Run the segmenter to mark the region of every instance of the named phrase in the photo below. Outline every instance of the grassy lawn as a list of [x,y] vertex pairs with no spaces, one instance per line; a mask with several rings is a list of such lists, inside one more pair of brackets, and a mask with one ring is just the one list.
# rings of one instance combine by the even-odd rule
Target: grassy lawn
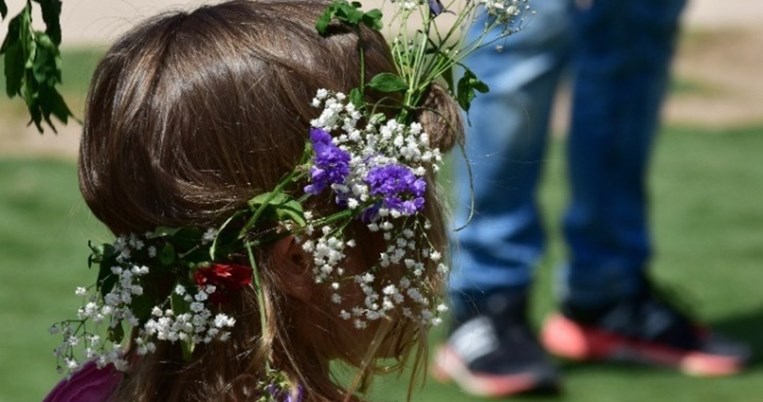
[[[763,164],[759,163],[763,142],[762,127],[728,131],[703,131],[680,128],[667,129],[660,138],[652,171],[654,237],[658,246],[652,272],[661,281],[673,285],[701,319],[736,337],[750,341],[759,356],[763,351],[763,270],[759,269],[763,256]],[[26,159],[0,159],[0,370],[0,402],[39,401],[58,378],[51,352],[58,339],[46,333],[51,322],[71,315],[77,306],[74,287],[92,282],[93,274],[86,269],[87,239],[102,240],[108,236],[88,212],[77,191],[75,163],[68,161]],[[560,397],[534,396],[514,399],[521,401],[693,401],[760,401],[763,394],[763,371],[757,362],[742,376],[724,379],[702,379],[686,377],[667,371],[628,366],[562,364],[565,375],[565,394]],[[551,242],[549,255],[539,269],[533,316],[537,323],[553,308],[551,271],[562,259],[564,251],[559,241],[558,220],[565,196],[562,145],[558,140],[553,145],[543,191]],[[479,401],[461,394],[455,387],[429,382],[414,394],[413,401]],[[402,379],[383,378],[374,385],[372,401],[403,401],[407,385]],[[433,344],[443,338],[441,328],[432,335]]]
[[90,215],[77,190],[76,173],[74,163],[45,160],[0,160],[0,263],[0,357],[0,402],[39,401],[57,378],[52,350],[57,340],[47,333],[49,326],[60,317],[68,317],[78,306],[77,297],[72,297],[74,287],[92,282],[91,273],[86,270],[87,238],[105,238],[105,234]]

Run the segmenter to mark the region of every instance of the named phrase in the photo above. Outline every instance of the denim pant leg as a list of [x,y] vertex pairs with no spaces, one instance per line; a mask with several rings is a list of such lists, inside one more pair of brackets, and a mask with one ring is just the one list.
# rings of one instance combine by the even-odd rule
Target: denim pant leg
[[[478,95],[471,108],[465,150],[467,159],[456,157],[457,202],[454,226],[461,226],[470,218],[472,195],[474,199],[473,217],[467,226],[453,235],[453,272],[450,285],[455,307],[465,295],[512,287],[527,287],[531,279],[531,269],[542,253],[543,234],[535,197],[536,187],[543,163],[548,128],[549,114],[560,74],[564,68],[570,45],[570,2],[566,0],[538,0],[535,15],[523,30],[495,44],[501,47],[489,46],[473,54],[465,63],[490,87],[490,93]],[[479,29],[481,22],[477,21],[473,29]],[[467,162],[471,168],[470,178]]]
[[590,8],[578,12],[575,17],[576,47],[574,53],[575,78],[571,130],[568,147],[569,178],[572,191],[572,199],[565,217],[564,228],[571,256],[565,275],[567,300],[578,305],[600,305],[635,294],[643,288],[644,272],[651,250],[648,226],[646,175],[650,152],[668,79],[669,66],[672,58],[679,15],[685,0],[596,0]]

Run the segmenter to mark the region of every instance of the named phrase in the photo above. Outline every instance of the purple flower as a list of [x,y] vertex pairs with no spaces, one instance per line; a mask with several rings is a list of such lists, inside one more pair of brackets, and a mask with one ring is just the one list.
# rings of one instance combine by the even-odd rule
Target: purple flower
[[269,384],[266,388],[267,392],[276,400],[282,402],[302,402],[304,399],[304,389],[301,384],[297,386],[297,391],[296,396],[292,394],[288,388],[282,388],[278,385],[274,384]]
[[317,195],[332,184],[344,183],[345,179],[351,170],[349,164],[351,157],[347,152],[337,147],[332,141],[331,135],[327,131],[317,128],[310,128],[310,138],[314,152],[314,157],[313,164],[310,169],[310,178],[311,184],[305,186],[304,191],[313,195]]
[[446,10],[440,0],[428,0],[429,9],[432,16],[437,16]]
[[368,173],[364,180],[369,185],[371,195],[381,197],[382,207],[395,211],[397,211],[403,215],[410,216],[422,210],[424,206],[424,194],[426,190],[426,181],[422,178],[416,176],[410,168],[402,165],[394,164],[372,168]]
[[286,401],[287,402],[302,402],[304,399],[304,389],[302,385],[298,385],[297,390],[297,394],[293,397],[290,393]]

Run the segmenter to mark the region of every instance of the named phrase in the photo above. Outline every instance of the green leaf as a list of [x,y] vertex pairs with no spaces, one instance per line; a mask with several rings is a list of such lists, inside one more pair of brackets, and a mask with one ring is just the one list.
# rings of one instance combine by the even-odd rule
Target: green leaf
[[33,0],[41,5],[42,17],[46,25],[46,33],[57,47],[61,42],[61,34],[60,17],[62,6],[62,2],[59,0]]
[[327,34],[330,23],[334,19],[353,27],[357,27],[361,21],[364,21],[364,16],[370,23],[374,23],[373,19],[376,13],[373,13],[368,17],[360,10],[361,4],[357,2],[350,3],[345,0],[333,0],[319,17],[316,23],[316,29],[323,37]]
[[399,92],[408,89],[408,84],[398,75],[391,73],[380,73],[373,77],[367,85],[369,87],[378,91],[387,93],[394,92]]
[[107,250],[112,249],[113,251],[113,246],[106,244],[95,245],[90,241],[88,241],[88,246],[91,250],[91,254],[88,258],[88,265],[90,268],[94,264],[100,263],[102,261]]
[[466,68],[464,73],[457,83],[457,93],[456,97],[459,104],[463,110],[468,111],[472,101],[476,96],[475,91],[485,93],[489,91],[489,87],[484,82],[480,81],[472,71]]
[[351,4],[345,3],[340,3],[334,16],[341,21],[346,23],[352,26],[357,26],[361,21],[363,17],[363,12],[359,9],[361,4],[355,2]]
[[249,200],[248,203],[250,209],[255,209],[264,204],[277,205],[286,202],[289,198],[286,194],[282,193],[278,193],[267,192],[258,195]]
[[373,9],[363,14],[362,19],[362,23],[368,27],[377,31],[383,29],[382,15],[383,17],[381,10],[377,9]]
[[60,53],[58,49],[51,39],[47,34],[40,32],[34,32],[37,52],[32,64],[32,70],[35,80],[44,87],[48,87],[52,89],[55,85],[61,82],[61,62]]
[[187,362],[191,360],[195,346],[195,344],[189,339],[184,339],[186,340],[181,340],[181,344],[183,360]]
[[8,10],[5,0],[0,0],[0,15],[2,18],[3,19],[7,16],[8,12]]
[[289,220],[301,226],[307,225],[304,216],[304,211],[302,205],[295,199],[283,193],[275,193],[269,192],[258,195],[252,198],[249,202],[250,209],[255,210],[262,208],[264,209],[260,216],[263,217],[267,216],[278,221],[284,221]]
[[450,91],[451,95],[455,96],[454,77],[453,71],[453,67],[451,65],[448,69],[443,72],[442,76],[447,85],[449,91]]
[[117,325],[112,328],[108,328],[108,340],[116,344],[121,342],[124,336],[124,331],[123,326],[121,320]]
[[103,298],[110,292],[117,282],[117,276],[112,273],[111,268],[119,265],[116,259],[116,251],[112,245],[108,244],[104,244],[95,248],[91,246],[93,253],[91,256],[91,261],[99,263],[99,271],[96,286]]
[[[73,115],[71,111],[68,107],[60,93],[58,93],[55,89],[47,88],[41,91],[40,102],[43,113],[47,115],[51,114],[60,120],[65,124],[68,123],[68,118]],[[48,119],[49,124],[52,127]]]
[[179,295],[173,291],[170,297],[170,301],[172,309],[175,315],[178,315],[186,313],[190,311],[190,303],[184,300],[184,296]]
[[181,228],[174,228],[161,226],[156,228],[153,232],[146,236],[147,239],[151,239],[171,237],[175,235],[180,232]]
[[[155,306],[154,301],[154,295],[148,292],[141,295],[133,296],[130,308],[135,316],[137,318],[141,321],[149,320],[147,319],[150,318],[152,309]],[[147,292],[148,287],[144,286],[144,292]]]
[[22,86],[24,70],[24,60],[23,49],[18,44],[14,44],[7,47],[5,53],[5,65],[6,87],[6,92],[9,97],[12,97],[20,93],[21,86]]
[[363,95],[359,88],[354,88],[350,91],[349,96],[349,98],[350,102],[358,108],[362,108],[364,106],[364,102]]
[[167,242],[158,253],[159,261],[164,265],[171,265],[176,259],[176,252],[174,247],[171,243]]
[[248,211],[240,210],[236,212],[222,224],[218,230],[217,235],[213,241],[209,251],[210,260],[215,261],[218,255],[225,255],[228,246],[236,241],[238,237],[238,233],[236,230],[232,230],[232,223],[238,220],[242,217],[245,216]]
[[279,221],[285,221],[289,220],[295,223],[300,226],[305,226],[307,223],[304,216],[304,211],[302,205],[297,201],[292,199],[283,204],[274,207],[275,211]]
[[333,9],[329,6],[319,17],[316,22],[316,29],[321,36],[325,36],[327,32],[328,27],[333,17],[334,13]]
[[6,91],[9,97],[21,94],[21,89],[23,85],[25,70],[29,59],[33,57],[32,50],[34,43],[30,33],[31,15],[29,3],[21,12],[10,21],[7,35],[0,49],[0,54],[4,54],[6,85]]

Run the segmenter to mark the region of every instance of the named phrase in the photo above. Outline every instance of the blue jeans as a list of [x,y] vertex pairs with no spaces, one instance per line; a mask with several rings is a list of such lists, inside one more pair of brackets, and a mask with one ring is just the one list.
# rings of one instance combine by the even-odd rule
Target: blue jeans
[[[536,12],[523,30],[492,46],[484,47],[465,62],[492,89],[488,94],[478,96],[472,105],[466,147],[467,160],[457,167],[456,227],[469,219],[472,195],[474,199],[474,215],[469,225],[454,234],[452,292],[457,310],[459,295],[508,288],[526,288],[532,280],[532,270],[543,253],[544,232],[535,194],[545,158],[551,106],[561,76],[570,66],[573,73],[573,106],[567,156],[571,197],[564,220],[564,233],[570,256],[562,274],[566,300],[574,303],[603,304],[637,293],[643,285],[644,272],[650,252],[645,181],[650,151],[667,82],[683,0],[594,0],[590,8],[576,9],[571,0],[533,0],[530,5]],[[471,186],[466,162],[471,166]],[[474,32],[485,22],[477,21]]]

